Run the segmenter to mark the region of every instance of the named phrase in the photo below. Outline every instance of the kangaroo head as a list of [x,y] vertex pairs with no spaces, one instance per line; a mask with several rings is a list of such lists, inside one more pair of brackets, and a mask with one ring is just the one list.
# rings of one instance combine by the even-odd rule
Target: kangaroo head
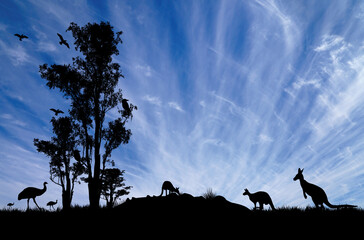
[[176,187],[175,190],[176,193],[180,194],[179,191],[179,187]]
[[295,181],[299,179],[303,179],[303,174],[302,173],[304,169],[300,170],[302,169],[298,168],[298,172],[294,178],[292,179]]
[[243,195],[248,195],[249,193],[248,189],[244,189],[244,191]]

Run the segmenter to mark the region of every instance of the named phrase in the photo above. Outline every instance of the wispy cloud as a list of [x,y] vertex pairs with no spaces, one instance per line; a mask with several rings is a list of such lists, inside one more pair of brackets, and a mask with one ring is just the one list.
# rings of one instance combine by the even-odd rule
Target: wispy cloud
[[153,76],[152,75],[151,67],[148,65],[144,66],[140,65],[136,65],[135,69],[138,71],[141,71],[142,72],[144,76],[149,77]]
[[0,47],[7,57],[9,57],[13,65],[17,66],[20,65],[24,65],[25,63],[29,63],[31,62],[31,58],[24,47],[20,45],[15,46],[15,47],[7,45],[2,41],[0,39]]
[[148,95],[145,95],[142,99],[150,103],[155,105],[160,106],[162,105],[162,103],[159,97],[152,96]]
[[180,112],[184,112],[184,111],[180,105],[176,102],[170,101],[172,102],[168,102],[168,106],[171,107],[171,108],[176,110]]

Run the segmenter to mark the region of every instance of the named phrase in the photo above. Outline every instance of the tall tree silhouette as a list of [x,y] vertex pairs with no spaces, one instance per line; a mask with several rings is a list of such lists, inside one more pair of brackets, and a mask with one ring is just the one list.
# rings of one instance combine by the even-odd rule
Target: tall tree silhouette
[[[128,143],[131,135],[131,130],[125,128],[125,124],[131,116],[133,110],[137,107],[130,104],[130,113],[120,108],[122,101],[122,90],[117,88],[119,78],[123,78],[119,64],[112,62],[112,56],[120,54],[116,46],[122,42],[120,36],[122,32],[114,33],[113,28],[108,22],[94,23],[89,23],[82,27],[72,22],[66,31],[71,31],[75,40],[74,44],[76,50],[82,53],[83,57],[78,56],[74,58],[72,65],[57,65],[55,64],[50,67],[46,64],[40,66],[40,71],[41,77],[47,80],[47,86],[51,89],[57,88],[63,93],[65,97],[71,99],[71,106],[70,115],[81,124],[80,139],[83,147],[80,161],[86,168],[87,178],[85,178],[88,184],[90,207],[95,208],[99,207],[99,203],[101,191],[101,179],[102,175],[101,170],[105,169],[105,165],[109,160],[112,151],[122,144]],[[105,123],[105,117],[107,112],[114,108],[118,109],[119,116],[115,120]],[[103,155],[100,150],[104,150]],[[99,148],[103,145],[103,149]]]
[[54,116],[51,121],[53,128],[54,137],[49,141],[34,139],[34,144],[37,148],[37,151],[45,154],[51,158],[50,163],[50,180],[62,188],[62,201],[63,209],[66,210],[70,208],[72,200],[75,182],[77,179],[85,170],[83,166],[79,161],[74,161],[71,165],[71,159],[73,156],[79,141],[77,138],[79,127],[70,117],[63,117],[56,119]]
[[117,168],[107,168],[102,171],[103,173],[101,192],[101,194],[102,198],[106,200],[107,206],[107,207],[112,208],[115,204],[117,199],[122,196],[127,195],[129,194],[129,190],[133,187],[129,186],[126,186],[124,182],[125,179],[124,179],[123,175],[125,171]]

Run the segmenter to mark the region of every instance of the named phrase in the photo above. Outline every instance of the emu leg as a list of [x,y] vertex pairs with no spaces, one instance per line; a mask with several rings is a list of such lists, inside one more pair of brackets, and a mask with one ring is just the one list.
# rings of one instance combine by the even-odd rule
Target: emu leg
[[33,198],[34,203],[35,203],[39,210],[41,210],[41,208],[40,208],[35,200],[35,198]]

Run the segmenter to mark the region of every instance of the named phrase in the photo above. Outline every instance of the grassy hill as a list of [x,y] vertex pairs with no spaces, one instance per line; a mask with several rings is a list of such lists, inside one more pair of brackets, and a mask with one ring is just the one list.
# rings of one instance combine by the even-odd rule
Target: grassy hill
[[285,207],[279,208],[275,211],[266,210],[262,211],[253,211],[244,206],[230,202],[221,196],[206,198],[200,196],[194,197],[188,194],[164,196],[162,197],[145,197],[128,199],[122,204],[112,209],[102,208],[98,210],[92,210],[87,207],[75,207],[68,212],[58,211],[45,211],[31,210],[27,212],[18,210],[0,210],[0,219],[3,224],[3,229],[10,229],[15,226],[21,226],[26,229],[57,229],[58,234],[65,233],[58,230],[63,228],[67,230],[71,229],[82,236],[91,236],[96,233],[113,235],[120,234],[125,230],[132,231],[136,234],[151,234],[157,236],[161,234],[178,234],[190,232],[213,236],[217,234],[242,234],[246,231],[254,232],[263,236],[272,234],[279,236],[301,230],[304,234],[312,232],[327,232],[332,234],[360,232],[364,221],[364,211],[360,209],[344,209],[336,210],[307,208],[303,209],[291,207]]

